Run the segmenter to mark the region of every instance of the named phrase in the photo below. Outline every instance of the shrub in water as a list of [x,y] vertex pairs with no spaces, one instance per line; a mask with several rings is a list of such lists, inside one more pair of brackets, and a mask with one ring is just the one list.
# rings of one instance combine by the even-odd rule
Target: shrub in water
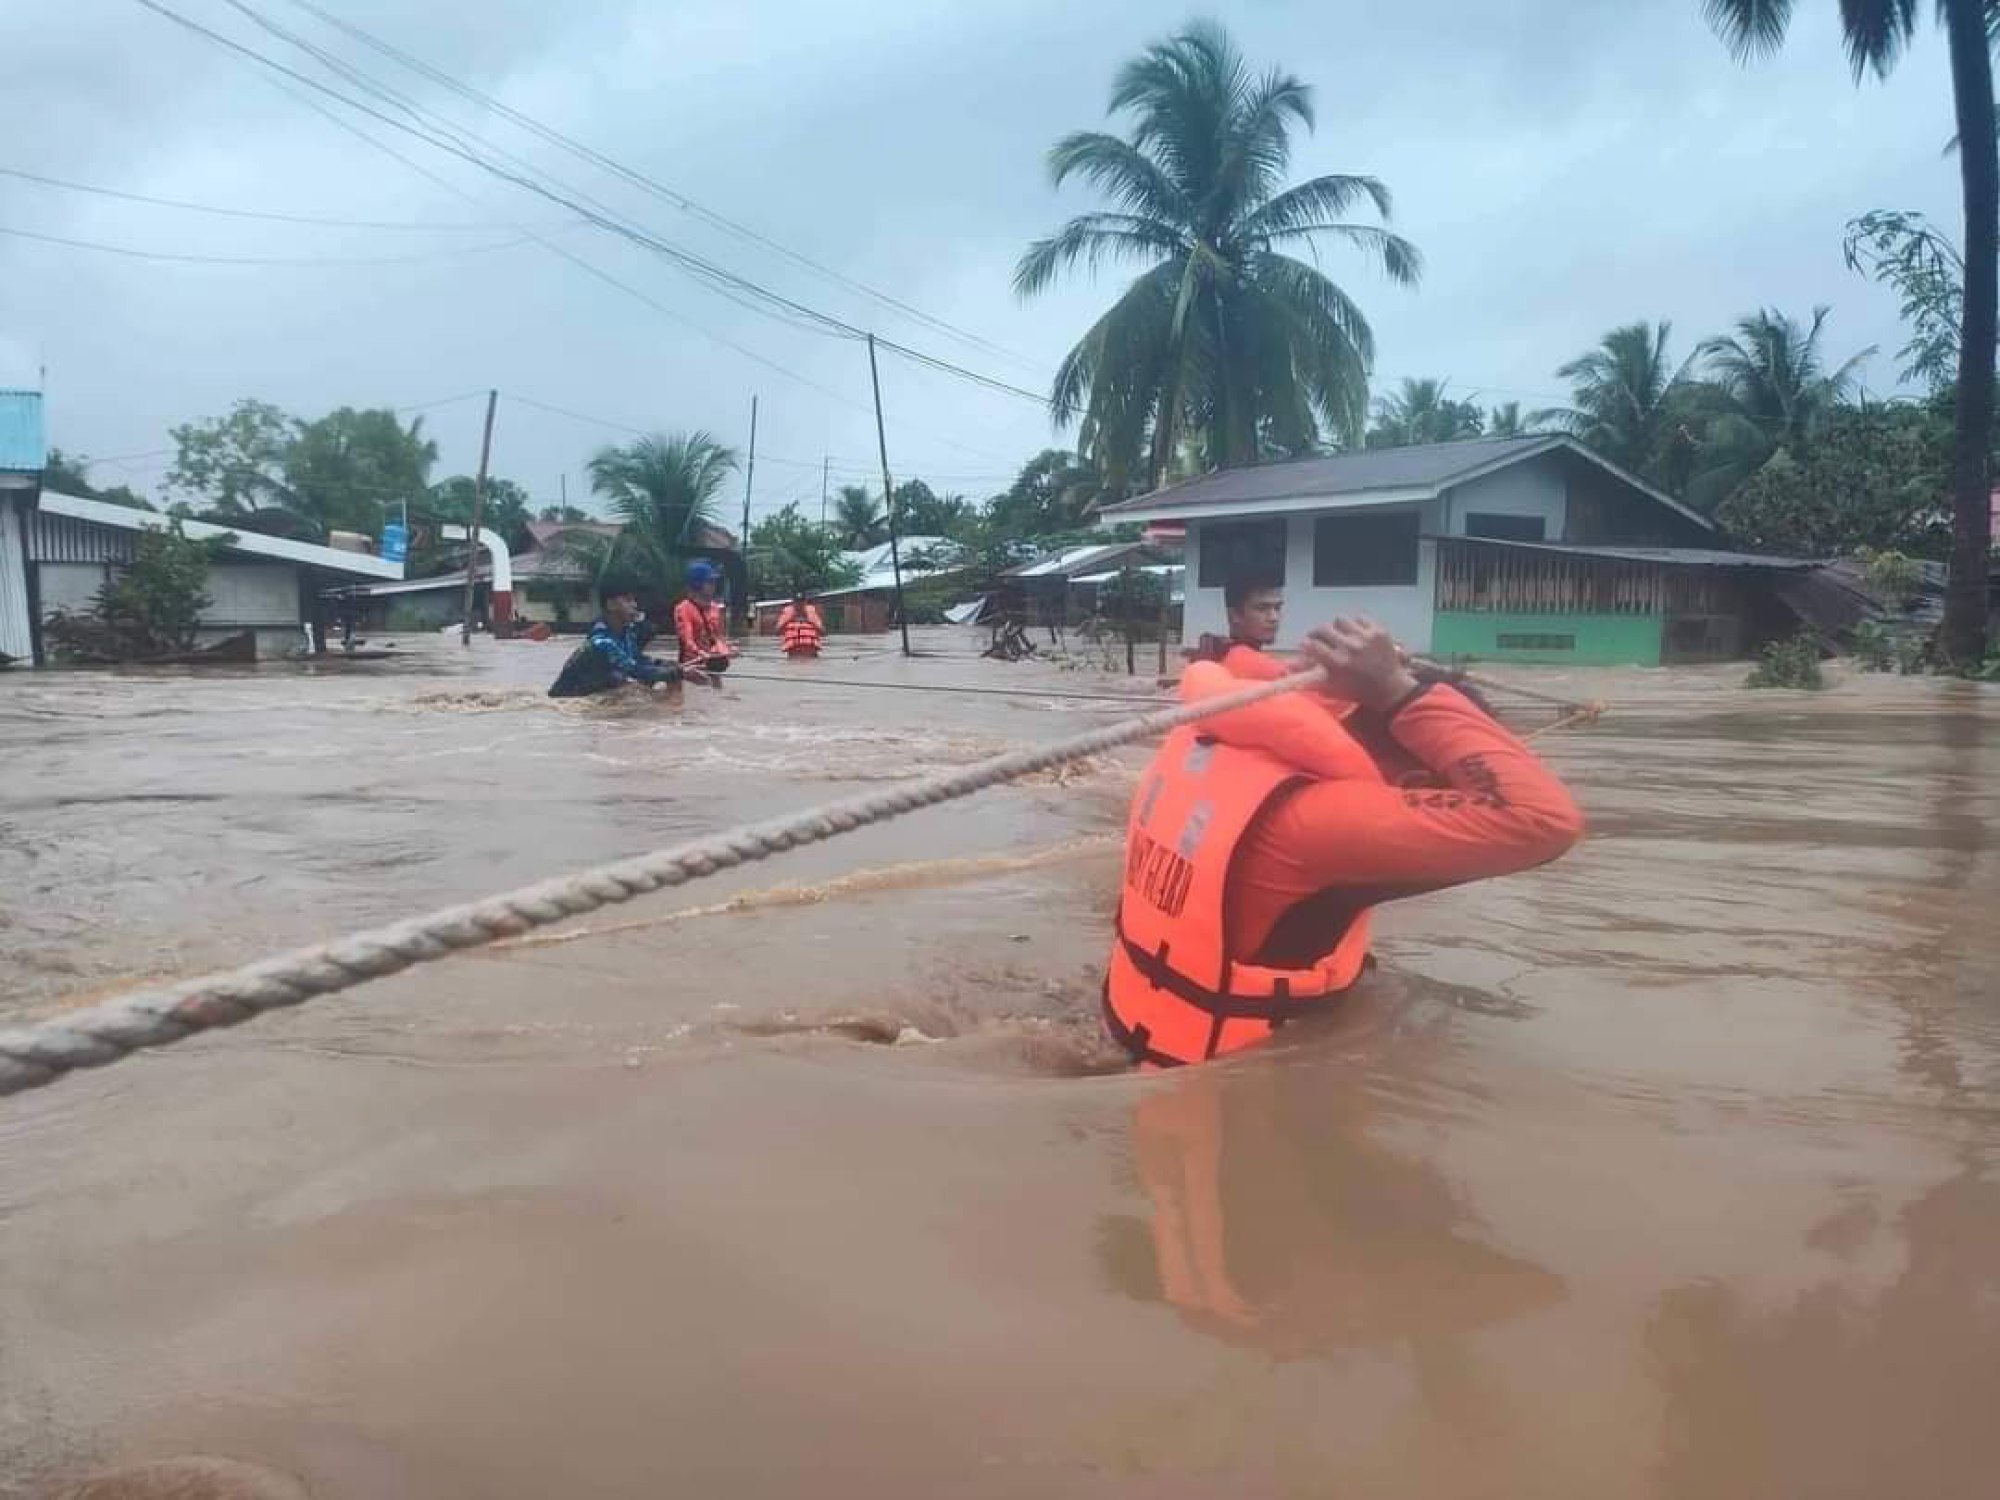
[[1781,688],[1815,690],[1824,687],[1818,642],[1810,632],[1802,631],[1797,635],[1772,643],[1765,648],[1762,659],[1746,678],[1746,686],[1754,688]]

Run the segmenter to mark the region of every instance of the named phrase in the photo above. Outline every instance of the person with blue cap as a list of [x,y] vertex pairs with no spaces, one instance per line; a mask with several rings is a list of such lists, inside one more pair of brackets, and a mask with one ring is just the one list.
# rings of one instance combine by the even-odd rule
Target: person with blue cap
[[720,574],[715,565],[704,559],[696,559],[687,568],[687,596],[676,605],[674,618],[679,644],[679,659],[683,668],[692,667],[717,674],[727,669],[733,651],[723,632],[723,609],[717,594]]

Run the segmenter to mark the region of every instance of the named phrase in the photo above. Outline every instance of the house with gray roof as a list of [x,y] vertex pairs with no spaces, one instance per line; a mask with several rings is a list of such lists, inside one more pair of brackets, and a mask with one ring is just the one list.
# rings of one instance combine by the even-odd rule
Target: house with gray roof
[[1295,645],[1308,628],[1340,615],[1370,615],[1413,650],[1458,659],[1644,664],[1734,657],[1796,623],[1775,599],[1775,580],[1812,563],[1722,550],[1712,522],[1568,436],[1544,434],[1359,451],[1219,471],[1103,508],[1103,523],[1141,522],[1185,534],[1187,576],[1184,637],[1226,632],[1223,587],[1236,574],[1283,586],[1287,602],[1280,648]]

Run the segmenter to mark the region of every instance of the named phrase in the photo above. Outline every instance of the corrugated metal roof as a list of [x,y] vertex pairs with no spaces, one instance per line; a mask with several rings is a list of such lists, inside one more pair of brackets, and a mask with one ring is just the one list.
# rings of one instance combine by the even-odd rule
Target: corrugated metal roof
[[[229,546],[231,551],[298,563],[326,570],[376,578],[402,579],[404,565],[374,556],[192,520],[182,521],[184,534],[191,538],[234,537]],[[165,528],[173,518],[158,512],[132,509],[96,500],[43,489],[39,506],[45,513],[127,532]]]
[[0,471],[38,473],[46,466],[46,446],[43,417],[43,400],[41,392],[26,390],[0,390]]
[[1573,454],[1613,475],[1633,489],[1711,532],[1713,523],[1570,437],[1559,434],[1539,434],[1347,452],[1222,470],[1101,508],[1098,516],[1107,523],[1129,518],[1171,520],[1187,515],[1207,517],[1240,509],[1254,515],[1262,505],[1276,510],[1310,508],[1310,502],[1325,500],[1330,508],[1427,499],[1445,488],[1548,452]]
[[1074,547],[1034,562],[1006,570],[1002,576],[1025,579],[1058,576],[1073,576],[1080,571],[1094,568],[1121,555],[1142,550],[1144,543],[1122,542]]
[[1657,564],[1730,568],[1761,568],[1791,571],[1811,569],[1823,565],[1817,561],[1759,554],[1695,548],[1574,545],[1457,536],[1435,538],[1449,543]]

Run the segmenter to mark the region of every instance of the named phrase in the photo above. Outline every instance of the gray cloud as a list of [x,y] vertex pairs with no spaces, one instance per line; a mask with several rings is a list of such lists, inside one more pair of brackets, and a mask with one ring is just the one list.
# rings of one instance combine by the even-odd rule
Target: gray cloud
[[[1851,86],[1826,6],[1806,8],[1782,57],[1740,69],[1702,26],[1693,0],[1594,6],[1554,3],[1358,6],[1243,0],[1213,7],[1257,61],[1280,64],[1316,84],[1320,128],[1298,146],[1295,172],[1373,171],[1397,192],[1398,225],[1425,248],[1431,270],[1420,292],[1390,289],[1336,249],[1326,258],[1375,321],[1383,376],[1430,374],[1533,404],[1558,392],[1552,369],[1617,321],[1671,316],[1686,346],[1755,305],[1834,303],[1834,351],[1899,343],[1893,301],[1843,269],[1837,244],[1844,219],[1877,205],[1916,207],[1956,226],[1943,46],[1928,34],[1889,85]],[[1035,389],[1116,286],[1080,282],[1023,307],[1007,284],[1019,248],[1088,200],[1047,186],[1042,153],[1061,131],[1100,122],[1112,71],[1174,19],[1137,0],[1023,4],[585,3],[323,0],[329,9],[814,258],[1019,353],[1018,360],[956,342],[533,142],[323,30],[284,0],[257,5],[677,242],[847,318]],[[0,371],[46,359],[55,440],[103,456],[164,448],[166,427],[254,393],[309,414],[343,402],[418,403],[486,386],[641,426],[705,426],[740,442],[752,391],[761,394],[759,508],[818,494],[820,454],[857,479],[874,455],[861,351],[723,301],[645,251],[572,226],[556,242],[672,310],[666,316],[534,245],[484,250],[508,232],[432,237],[206,218],[0,181],[0,226],[188,254],[372,259],[463,251],[403,264],[252,267],[160,264],[0,237]],[[551,227],[563,212],[369,121],[360,127],[445,180],[454,192],[344,132],[251,69],[122,0],[17,0],[0,14],[9,103],[34,125],[0,152],[0,164],[147,193],[291,213]],[[1034,406],[890,361],[883,370],[897,468],[983,495],[1051,435]],[[595,445],[619,435],[510,403],[496,441],[498,466],[549,498]],[[471,465],[479,415],[472,401],[428,413],[450,469]],[[180,10],[278,55],[221,0],[172,0]],[[128,472],[150,482],[162,461],[143,457]]]

